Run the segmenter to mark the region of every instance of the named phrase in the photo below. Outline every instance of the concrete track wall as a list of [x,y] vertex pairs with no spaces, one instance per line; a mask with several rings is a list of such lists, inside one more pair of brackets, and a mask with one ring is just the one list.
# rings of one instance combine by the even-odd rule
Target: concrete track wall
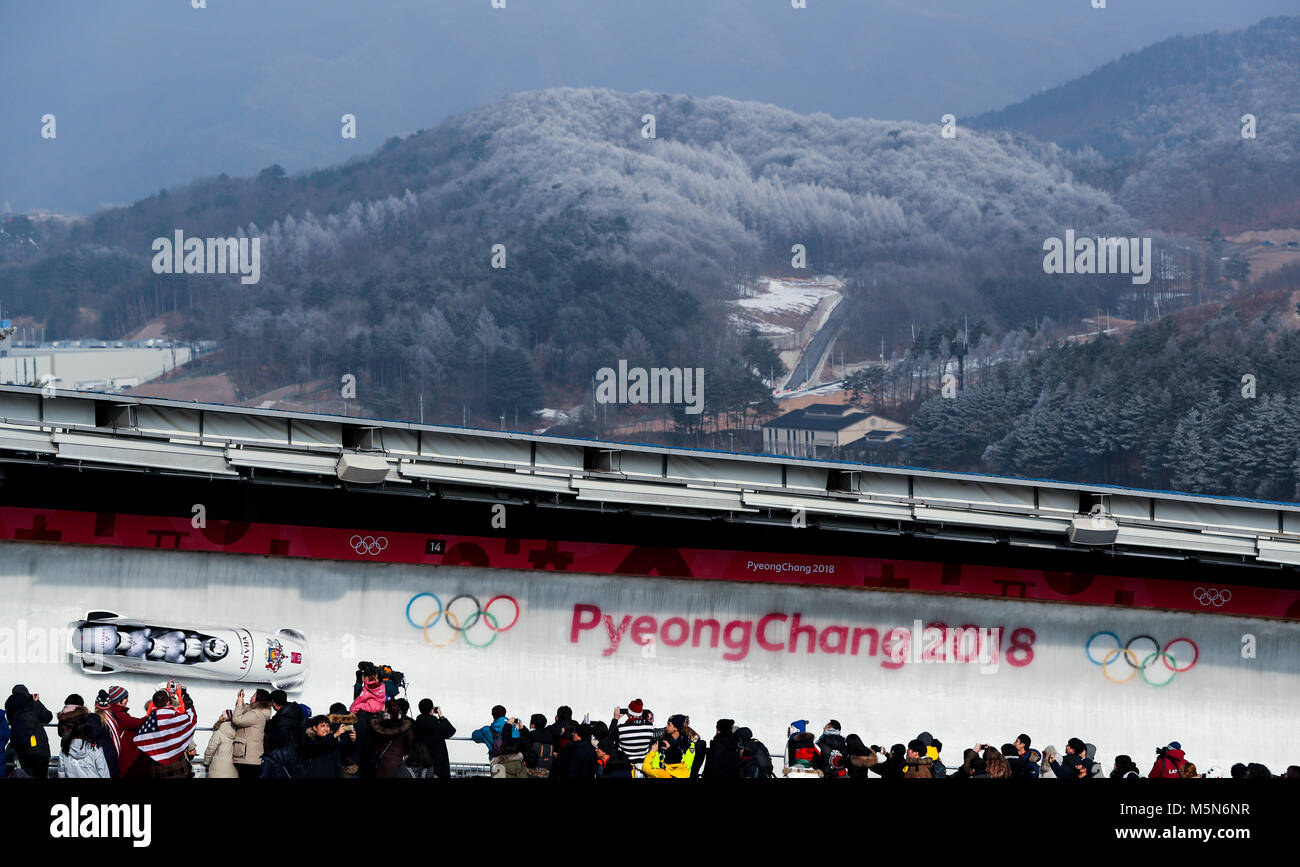
[[[906,742],[924,728],[943,740],[950,766],[977,740],[1001,744],[1022,731],[1061,749],[1072,735],[1096,744],[1108,771],[1116,753],[1127,752],[1146,770],[1156,746],[1178,739],[1199,767],[1261,760],[1277,771],[1300,758],[1300,624],[1091,606],[969,599],[904,593],[442,567],[323,562],[237,555],[0,543],[0,687],[22,681],[56,711],[70,691],[92,700],[97,689],[119,681],[131,691],[131,711],[138,712],[161,676],[83,674],[64,654],[67,624],[92,608],[172,624],[301,629],[310,639],[309,675],[298,697],[323,713],[333,701],[350,701],[355,663],[363,658],[407,673],[410,701],[431,697],[464,735],[486,722],[492,704],[503,703],[512,715],[552,714],[559,703],[607,721],[614,706],[642,697],[661,723],[672,713],[689,713],[694,727],[707,735],[718,717],[732,717],[778,752],[790,720],[836,718],[870,743]],[[233,702],[239,684],[191,679],[189,686],[205,726]],[[989,629],[949,645],[951,632],[931,627],[913,651],[910,634],[916,621]],[[483,760],[481,747],[457,744],[452,760]],[[476,603],[460,594],[473,594],[492,616],[475,615]]]

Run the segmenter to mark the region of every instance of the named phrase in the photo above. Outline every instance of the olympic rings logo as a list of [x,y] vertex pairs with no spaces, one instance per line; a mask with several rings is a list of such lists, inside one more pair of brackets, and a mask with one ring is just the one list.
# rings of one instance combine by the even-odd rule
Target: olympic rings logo
[[1226,603],[1230,601],[1232,597],[1232,592],[1228,589],[1221,589],[1210,587],[1197,587],[1193,592],[1194,598],[1204,606],[1222,607]]
[[[480,649],[490,646],[500,633],[508,631],[517,624],[520,614],[520,605],[514,597],[507,595],[495,595],[483,606],[476,597],[468,594],[461,594],[454,597],[444,605],[438,596],[430,592],[416,593],[408,602],[405,611],[406,620],[414,628],[422,631],[425,643],[438,648],[447,647],[463,636],[465,644]],[[490,610],[497,602],[508,603],[514,607],[513,617],[504,625]],[[451,636],[443,641],[435,640],[431,633],[441,621]],[[485,640],[474,641],[471,637],[471,630],[480,626],[491,635]],[[463,605],[459,614],[451,609],[462,599],[474,603],[475,611],[471,613],[466,610],[467,606]],[[436,609],[428,602],[420,602],[427,599],[436,604]],[[483,634],[481,629],[479,634],[480,640]]]
[[[1175,638],[1162,647],[1156,639],[1149,635],[1139,635],[1122,644],[1116,633],[1108,631],[1099,631],[1090,636],[1085,643],[1085,653],[1090,662],[1101,667],[1104,678],[1114,683],[1126,683],[1138,674],[1151,686],[1165,686],[1172,682],[1176,674],[1189,671],[1199,660],[1199,647],[1190,639],[1183,637]],[[1102,648],[1094,648],[1094,642],[1104,636],[1114,642],[1114,647],[1105,649],[1099,660],[1098,653]],[[1127,665],[1127,675],[1122,677],[1113,675],[1111,670],[1118,669],[1121,674],[1125,669],[1119,666],[1120,659]],[[1170,650],[1177,645],[1181,649],[1176,653]],[[1138,648],[1134,648],[1134,643],[1143,643]],[[1190,662],[1179,664],[1186,661],[1190,653]],[[1154,669],[1155,676],[1147,674]],[[1160,665],[1153,664],[1158,660]]]
[[389,543],[386,537],[380,536],[369,536],[353,535],[349,541],[350,545],[357,554],[377,555],[386,549]]

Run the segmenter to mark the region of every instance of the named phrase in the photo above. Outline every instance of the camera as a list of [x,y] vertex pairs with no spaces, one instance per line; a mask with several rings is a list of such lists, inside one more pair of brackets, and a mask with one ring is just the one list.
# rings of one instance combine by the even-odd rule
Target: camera
[[404,674],[388,665],[377,665],[369,661],[361,661],[357,663],[356,683],[361,683],[365,677],[377,675],[380,679],[390,681],[398,689],[404,689],[407,685]]

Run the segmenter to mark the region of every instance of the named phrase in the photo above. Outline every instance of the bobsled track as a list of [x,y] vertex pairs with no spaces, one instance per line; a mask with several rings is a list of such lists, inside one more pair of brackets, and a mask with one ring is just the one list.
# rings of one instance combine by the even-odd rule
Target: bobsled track
[[[1107,770],[1117,753],[1128,753],[1145,768],[1155,747],[1177,739],[1199,768],[1241,761],[1291,764],[1300,729],[1300,624],[1283,620],[880,590],[389,563],[342,562],[177,550],[142,550],[13,541],[0,544],[0,687],[23,682],[56,712],[66,694],[79,693],[90,703],[98,689],[117,682],[130,689],[130,710],[138,713],[162,675],[85,673],[68,655],[69,624],[95,609],[168,627],[239,627],[272,632],[290,626],[307,636],[306,681],[293,696],[322,713],[335,701],[349,702],[358,660],[390,665],[407,675],[409,701],[432,697],[463,736],[487,722],[491,706],[504,703],[511,715],[552,714],[560,703],[607,722],[615,706],[640,697],[661,721],[680,711],[708,738],[718,717],[734,718],[779,753],[789,721],[808,718],[816,730],[832,716],[870,743],[904,742],[926,729],[941,739],[950,766],[975,742],[1001,744],[1026,731],[1038,746],[1063,745],[1073,735],[1096,745]],[[248,684],[185,677],[203,725],[210,725]],[[453,761],[484,761],[481,746],[457,742]],[[924,630],[919,642],[911,638],[917,620]]]

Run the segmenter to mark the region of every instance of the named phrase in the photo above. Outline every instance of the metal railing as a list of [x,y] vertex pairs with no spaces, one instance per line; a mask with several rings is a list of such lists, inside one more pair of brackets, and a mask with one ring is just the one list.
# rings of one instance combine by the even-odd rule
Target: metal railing
[[[490,765],[486,763],[451,762],[450,766],[452,779],[490,776]],[[49,761],[49,778],[58,778],[58,740],[51,737],[51,757]],[[207,778],[207,768],[200,753],[195,755],[191,760],[195,778]],[[7,762],[7,775],[12,776],[17,766],[17,762]],[[450,741],[473,742],[472,738],[459,736],[446,739]],[[213,732],[212,726],[197,726],[196,732]],[[57,729],[57,723],[44,724],[45,729]]]

